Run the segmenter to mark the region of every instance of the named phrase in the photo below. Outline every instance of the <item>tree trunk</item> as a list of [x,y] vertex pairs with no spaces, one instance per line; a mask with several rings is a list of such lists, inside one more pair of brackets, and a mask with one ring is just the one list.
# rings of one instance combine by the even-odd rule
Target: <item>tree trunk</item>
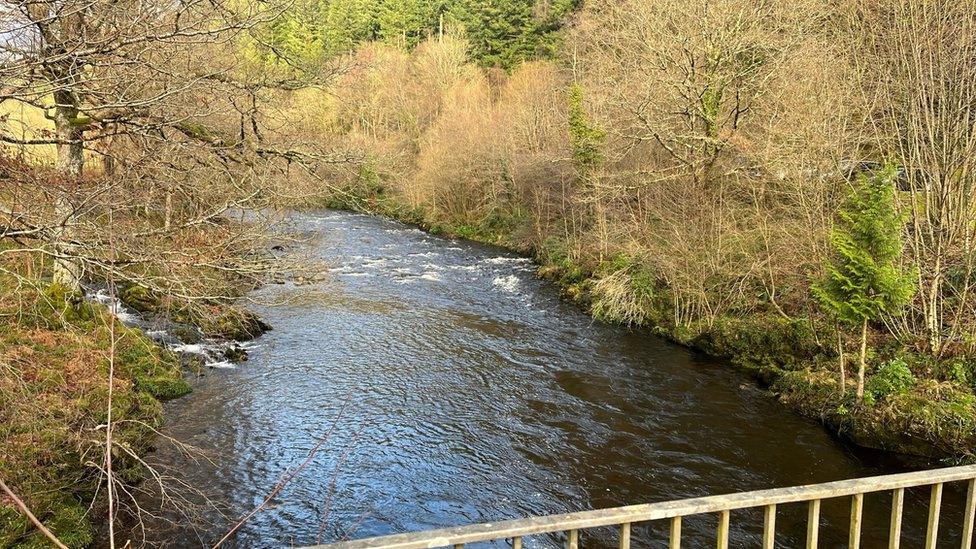
[[840,393],[842,397],[846,392],[846,364],[843,343],[843,336],[839,327],[838,329],[838,336],[837,340],[839,357],[840,385]]
[[940,306],[939,301],[941,293],[940,290],[942,273],[941,272],[941,256],[935,261],[935,273],[929,289],[928,301],[925,313],[926,317],[926,326],[928,331],[930,351],[936,357],[940,356],[942,344],[941,335]]
[[71,292],[79,292],[81,288],[82,266],[78,259],[72,240],[71,227],[73,225],[74,209],[70,199],[72,187],[78,184],[78,179],[82,173],[84,161],[81,127],[76,123],[78,112],[73,94],[65,92],[59,92],[54,94],[57,105],[54,118],[56,134],[58,140],[57,149],[58,156],[57,169],[66,176],[63,192],[59,193],[55,200],[54,211],[60,228],[53,246],[55,256],[52,275],[52,282],[65,286]]
[[859,401],[863,399],[864,391],[864,383],[866,364],[867,340],[867,332],[868,320],[865,318],[862,324],[862,332],[860,356],[857,387],[857,397]]
[[173,189],[167,185],[165,192],[164,221],[164,229],[168,231],[171,227],[173,214]]

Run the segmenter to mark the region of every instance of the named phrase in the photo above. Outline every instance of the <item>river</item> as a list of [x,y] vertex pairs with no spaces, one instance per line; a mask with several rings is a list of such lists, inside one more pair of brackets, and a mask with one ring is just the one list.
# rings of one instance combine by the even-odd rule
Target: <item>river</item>
[[[214,369],[194,381],[192,395],[167,403],[165,435],[198,448],[191,459],[162,437],[152,461],[177,484],[202,491],[223,514],[203,506],[149,521],[148,540],[176,547],[212,543],[244,512],[254,507],[318,445],[309,463],[227,545],[241,547],[297,545],[512,518],[826,481],[900,471],[905,467],[882,453],[857,449],[829,435],[820,424],[790,412],[740,371],[642,331],[604,324],[560,298],[556,289],[535,276],[532,262],[497,248],[428,235],[414,228],[375,217],[332,211],[292,215],[294,229],[318,235],[313,252],[331,266],[332,278],[312,286],[270,285],[255,293],[256,310],[276,328],[251,346],[250,360],[235,367]],[[888,494],[865,498],[864,548],[887,543]],[[821,547],[845,546],[849,500],[824,502]],[[921,547],[928,492],[907,492],[904,546]],[[806,523],[804,506],[781,506],[777,542],[784,547],[800,546]],[[732,547],[758,546],[762,520],[759,512],[732,512]],[[687,518],[683,528],[685,547],[714,546],[715,516]],[[943,517],[945,540],[958,535],[962,490],[947,489]],[[634,546],[661,545],[667,536],[667,524],[635,525]],[[614,531],[584,531],[582,546],[613,546]],[[554,537],[526,539],[527,547],[556,547]]]

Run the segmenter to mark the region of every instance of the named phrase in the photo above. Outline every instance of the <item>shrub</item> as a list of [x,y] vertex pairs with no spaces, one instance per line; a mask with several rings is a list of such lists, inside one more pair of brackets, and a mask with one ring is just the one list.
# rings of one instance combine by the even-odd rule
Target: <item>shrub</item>
[[874,375],[869,378],[866,389],[877,399],[882,399],[892,395],[906,394],[916,383],[915,377],[904,360],[897,358],[882,365]]

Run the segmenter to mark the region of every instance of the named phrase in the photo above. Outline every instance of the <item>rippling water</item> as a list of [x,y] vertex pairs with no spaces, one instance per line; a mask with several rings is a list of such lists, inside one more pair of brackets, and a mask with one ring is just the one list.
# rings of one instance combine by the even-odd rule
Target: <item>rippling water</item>
[[[321,442],[309,465],[285,486],[268,507],[246,523],[228,545],[243,547],[298,545],[478,522],[840,479],[902,470],[880,454],[854,449],[831,437],[817,424],[789,412],[733,368],[645,333],[598,323],[576,307],[561,301],[552,286],[536,278],[531,262],[495,248],[435,237],[387,220],[342,212],[294,215],[296,229],[320,233],[314,252],[334,267],[332,280],[311,286],[273,285],[253,296],[261,302],[288,300],[288,304],[258,310],[276,329],[258,340],[249,361],[233,369],[213,370],[194,382],[194,394],[167,404],[166,435],[198,448],[209,460],[188,458],[162,438],[154,460],[181,481],[204,492],[224,513],[198,508],[192,516],[150,520],[149,540],[176,546],[198,545],[218,539],[242,513],[255,506]],[[864,548],[886,545],[888,495],[866,497]],[[822,547],[845,544],[849,499],[824,502]],[[928,493],[911,491],[906,496],[905,545],[920,546]],[[777,523],[782,547],[799,546],[805,527],[805,508],[783,505]],[[732,512],[732,546],[759,546],[761,512]],[[686,519],[683,538],[688,548],[714,545],[715,516]],[[943,515],[945,539],[957,535],[962,492],[949,488]],[[660,545],[667,535],[666,524],[635,526],[635,546]],[[613,531],[596,530],[583,533],[583,546],[608,546],[616,543]],[[557,538],[539,537],[526,540],[529,547],[557,546]]]

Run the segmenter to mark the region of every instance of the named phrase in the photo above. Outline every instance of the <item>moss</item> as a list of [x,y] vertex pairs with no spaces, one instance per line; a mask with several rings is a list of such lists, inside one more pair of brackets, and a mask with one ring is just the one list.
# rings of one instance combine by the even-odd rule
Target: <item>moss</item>
[[826,352],[818,343],[812,322],[806,319],[788,319],[778,316],[753,315],[748,317],[736,318],[725,317],[717,319],[710,327],[702,329],[697,337],[690,341],[691,345],[712,355],[727,358],[741,362],[766,363],[783,370],[794,370],[803,366],[812,359]]
[[[94,541],[94,529],[87,517],[87,508],[72,498],[60,498],[46,506],[47,512],[39,518],[65,545],[73,549],[80,549],[90,546]],[[52,546],[50,541],[40,532],[17,510],[12,507],[0,507],[0,547],[18,547],[24,549],[46,549]]]
[[246,341],[257,337],[272,328],[264,322],[254,313],[241,308],[226,307],[213,314],[204,316],[199,320],[199,325],[206,335],[237,341]]
[[144,391],[161,400],[169,400],[189,394],[192,390],[186,381],[180,377],[175,379],[165,376],[137,376],[135,379],[136,387]]
[[127,306],[139,312],[145,313],[159,310],[161,303],[160,298],[143,286],[136,284],[127,284],[119,288],[119,299]]
[[[7,315],[12,321],[0,325],[0,361],[10,368],[0,379],[0,475],[19,494],[43,522],[71,547],[85,547],[93,541],[88,505],[98,492],[99,471],[90,464],[103,452],[98,436],[91,436],[107,420],[110,325],[114,321],[117,342],[112,410],[116,427],[115,470],[123,481],[135,484],[146,474],[138,460],[128,453],[141,455],[150,448],[163,418],[160,399],[183,395],[190,389],[182,378],[178,357],[158,347],[140,331],[123,327],[103,307],[85,302],[80,296],[55,285],[38,291],[9,284],[8,293],[16,289],[16,299],[0,303],[0,308],[18,308]],[[17,512],[0,499],[0,546],[47,547],[48,543]]]
[[177,338],[182,342],[188,344],[197,344],[203,339],[198,329],[194,326],[186,324],[175,324],[170,330],[170,334]]
[[20,317],[29,324],[52,329],[72,325],[87,325],[96,318],[96,311],[93,304],[87,301],[81,293],[73,291],[60,284],[55,283],[49,285],[42,290],[35,301],[35,306],[32,314],[29,313]]
[[857,402],[852,392],[840,395],[836,376],[824,370],[785,372],[773,386],[782,401],[806,415],[820,419],[838,433],[860,445],[883,450],[933,458],[969,456],[976,445],[976,398],[968,391],[951,384],[926,380],[913,385],[904,384],[898,391],[888,393],[884,399],[867,399],[863,402]]

